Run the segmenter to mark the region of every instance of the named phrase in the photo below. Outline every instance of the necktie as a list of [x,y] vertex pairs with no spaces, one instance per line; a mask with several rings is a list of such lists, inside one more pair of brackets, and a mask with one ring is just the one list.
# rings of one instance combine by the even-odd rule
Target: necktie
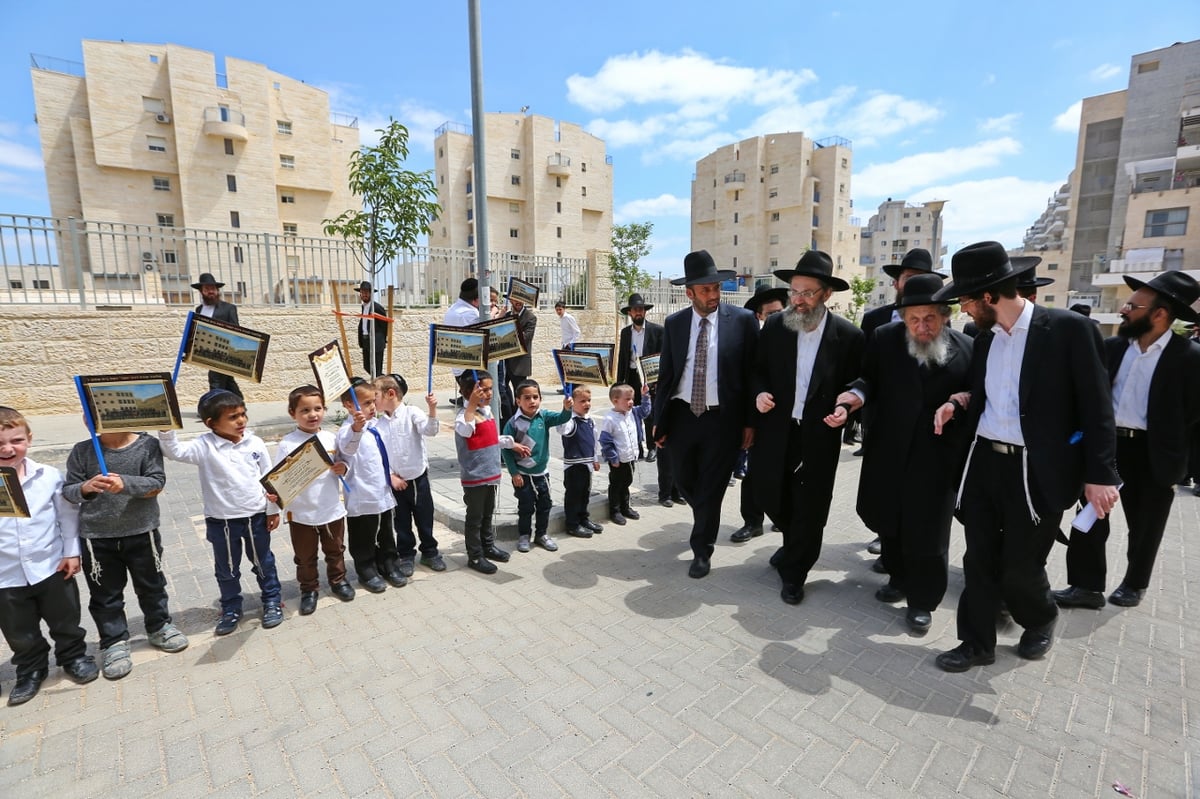
[[694,415],[699,416],[705,412],[707,404],[706,397],[707,369],[708,334],[708,319],[703,317],[700,321],[699,331],[695,349],[693,368],[691,397],[690,406]]
[[390,478],[391,474],[389,460],[384,443],[380,434],[377,429],[368,427],[369,432],[375,437],[382,459],[385,475],[385,484],[388,491],[392,491],[392,486]]

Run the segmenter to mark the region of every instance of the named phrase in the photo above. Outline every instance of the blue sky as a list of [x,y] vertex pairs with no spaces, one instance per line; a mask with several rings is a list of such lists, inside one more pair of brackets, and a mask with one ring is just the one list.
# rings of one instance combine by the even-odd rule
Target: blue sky
[[[854,141],[853,210],[864,222],[885,198],[947,199],[945,239],[950,249],[990,237],[1014,247],[1073,167],[1079,99],[1124,88],[1131,55],[1200,36],[1200,5],[1193,0],[1160,0],[1151,7],[1131,2],[1032,2],[812,3],[765,0],[731,5],[613,0],[605,3],[482,0],[484,104],[489,112],[521,109],[581,124],[606,140],[614,163],[615,221],[654,221],[654,251],[643,263],[651,272],[678,273],[689,244],[689,193],[695,161],[719,146],[749,136],[797,129],[814,138],[838,135]],[[330,91],[333,110],[357,114],[365,138],[391,114],[412,131],[412,168],[431,168],[433,130],[445,120],[470,123],[467,2],[406,3],[363,1],[346,6],[297,0],[287,5],[216,0],[201,4],[49,2],[7,3],[0,32],[0,214],[48,214],[29,74],[29,53],[80,61],[82,38],[171,43],[256,61]]]

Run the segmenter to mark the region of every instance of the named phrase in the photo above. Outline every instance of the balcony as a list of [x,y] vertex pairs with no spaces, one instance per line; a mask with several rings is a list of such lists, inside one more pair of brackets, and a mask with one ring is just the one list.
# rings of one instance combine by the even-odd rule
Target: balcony
[[739,190],[745,187],[746,175],[744,172],[733,172],[725,175],[724,182],[727,190]]
[[571,158],[560,153],[556,153],[551,155],[547,156],[547,173],[552,176],[559,177],[569,177],[571,173]]
[[205,108],[203,114],[203,127],[202,131],[204,135],[225,139],[231,139],[244,142],[249,139],[245,123],[245,117],[243,113],[222,106]]

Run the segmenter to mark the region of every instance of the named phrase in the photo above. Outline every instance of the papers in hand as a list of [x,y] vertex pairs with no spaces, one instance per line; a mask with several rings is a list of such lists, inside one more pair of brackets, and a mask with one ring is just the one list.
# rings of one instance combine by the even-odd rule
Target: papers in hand
[[[1098,519],[1097,512],[1095,506],[1089,502],[1076,516],[1071,524],[1072,528],[1084,533],[1089,532]],[[1118,490],[1124,485],[1117,486]]]

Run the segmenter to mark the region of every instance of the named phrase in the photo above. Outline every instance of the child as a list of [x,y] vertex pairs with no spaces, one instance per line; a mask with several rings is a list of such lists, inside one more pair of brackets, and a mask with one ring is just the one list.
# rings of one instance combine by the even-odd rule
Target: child
[[[348,544],[358,577],[359,584],[372,593],[383,593],[389,584],[398,588],[407,584],[407,578],[398,568],[392,517],[395,502],[387,451],[380,433],[375,427],[376,391],[371,383],[356,377],[351,388],[341,395],[342,405],[351,415],[338,431],[336,438],[338,457],[349,465],[348,481],[351,491],[346,495]],[[359,409],[355,409],[351,392],[357,397]]]
[[573,416],[561,429],[565,469],[564,474],[564,503],[566,531],[572,536],[587,538],[603,531],[603,527],[589,519],[588,502],[590,496],[591,472],[600,470],[599,450],[596,445],[596,434],[594,421],[589,415],[591,403],[591,389],[585,386],[575,385],[572,390]]
[[493,380],[489,373],[466,370],[458,377],[459,389],[465,405],[455,420],[455,442],[464,494],[465,516],[465,539],[469,567],[484,574],[493,574],[498,570],[493,561],[507,562],[511,555],[495,545],[493,517],[497,487],[501,477],[499,449],[510,449],[521,457],[528,457],[530,448],[515,443],[510,436],[500,436],[490,408],[493,390]]
[[634,407],[634,390],[629,384],[616,384],[610,388],[609,396],[613,409],[606,417],[601,428],[600,441],[603,457],[610,465],[608,497],[611,520],[618,525],[626,525],[626,519],[639,520],[640,514],[631,508],[629,488],[633,481],[634,466],[638,453],[638,428],[651,409],[648,386],[642,386],[642,401],[638,407]]
[[[339,477],[348,471],[346,463],[336,462],[331,472],[316,479],[285,508],[294,554],[294,561],[301,592],[299,615],[311,615],[316,609],[319,585],[318,546],[324,554],[327,580],[332,594],[344,602],[354,600],[356,590],[349,584],[344,560],[345,507],[342,502]],[[335,449],[335,438],[333,433],[320,429],[327,411],[321,389],[311,385],[304,385],[293,390],[288,397],[288,412],[298,427],[280,440],[276,453],[276,465],[314,436],[332,457]]]
[[26,456],[33,436],[25,418],[14,409],[0,406],[0,466],[15,468],[30,512],[30,518],[0,518],[0,630],[13,654],[17,680],[9,696],[8,705],[20,705],[35,697],[48,673],[50,647],[41,634],[41,621],[45,621],[55,645],[56,660],[68,677],[80,685],[96,679],[100,672],[93,658],[86,654],[85,632],[80,625],[81,608],[78,585],[72,578],[80,569],[78,528],[79,510],[62,496],[63,477],[57,469],[37,463]]
[[180,652],[189,645],[186,636],[174,626],[168,609],[167,583],[162,568],[162,544],[158,528],[160,515],[157,497],[167,482],[158,439],[140,432],[101,433],[98,438],[109,474],[102,475],[92,439],[76,443],[68,457],[63,497],[80,506],[80,535],[84,542],[82,564],[90,595],[89,610],[99,632],[103,676],[111,681],[129,675],[132,665],[124,597],[127,579],[131,579],[143,616],[149,644],[166,652]]
[[271,469],[270,455],[263,440],[247,429],[247,415],[243,399],[232,392],[221,390],[210,394],[201,407],[203,421],[210,431],[189,442],[179,442],[175,431],[159,432],[160,443],[167,459],[198,465],[206,526],[206,537],[213,550],[216,578],[220,592],[221,615],[214,632],[217,636],[228,635],[236,630],[242,616],[243,605],[240,565],[243,550],[247,555],[261,591],[263,629],[271,629],[283,623],[281,589],[269,535],[279,524],[279,510],[268,500],[259,479]]
[[563,424],[570,419],[572,403],[570,396],[565,398],[563,411],[556,413],[539,410],[541,402],[540,387],[534,380],[524,379],[517,386],[515,399],[518,411],[505,427],[505,433],[511,435],[515,442],[525,445],[532,451],[529,455],[518,459],[511,451],[503,453],[505,463],[511,475],[515,495],[518,501],[518,552],[530,551],[530,537],[532,531],[534,543],[551,552],[558,550],[556,542],[546,533],[552,504],[547,466],[549,459],[549,427]]
[[403,377],[397,374],[378,377],[374,383],[377,393],[377,428],[383,433],[389,456],[392,488],[396,502],[394,521],[399,570],[407,577],[413,575],[417,544],[412,528],[415,521],[420,540],[421,564],[436,572],[446,571],[446,566],[433,533],[434,508],[428,473],[428,458],[424,438],[435,436],[440,427],[436,414],[436,397],[432,392],[426,395],[427,414],[402,403],[409,387]]

